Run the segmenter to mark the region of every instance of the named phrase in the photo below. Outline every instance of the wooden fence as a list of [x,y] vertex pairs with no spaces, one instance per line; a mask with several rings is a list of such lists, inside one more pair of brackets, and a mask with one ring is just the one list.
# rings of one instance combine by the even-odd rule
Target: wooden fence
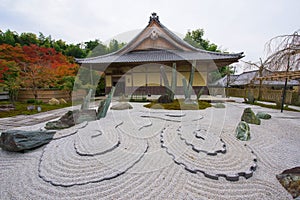
[[[251,92],[256,100],[258,97],[258,88],[243,89],[233,88],[226,88],[228,97],[229,96],[238,97],[243,97],[241,98],[247,97],[249,92]],[[268,89],[264,88],[263,90],[262,88],[262,100],[267,101],[276,102],[280,102],[282,99],[282,90],[278,90]],[[299,93],[291,90],[287,90],[286,93],[285,103],[290,104],[291,104],[295,101],[298,101],[298,99],[293,99],[293,95],[295,98],[295,96],[299,98]]]
[[[47,102],[52,98],[60,99],[62,98],[66,100],[67,101],[71,101],[71,98],[69,94],[69,91],[54,89],[39,89],[37,92],[38,97],[36,98],[46,103]],[[34,99],[34,97],[33,92],[29,89],[21,89],[19,91],[17,100],[19,101],[23,101],[23,102],[29,99]],[[73,91],[72,94],[72,100],[82,99],[86,94],[86,91],[84,90],[80,90],[76,91]]]

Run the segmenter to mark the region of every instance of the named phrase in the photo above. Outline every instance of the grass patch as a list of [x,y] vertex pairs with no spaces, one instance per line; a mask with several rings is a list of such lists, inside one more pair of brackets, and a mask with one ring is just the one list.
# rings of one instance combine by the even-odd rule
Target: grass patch
[[[281,107],[276,106],[278,105],[263,104],[265,103],[255,102],[250,105],[255,105],[266,108],[281,110]],[[289,106],[284,106],[284,109],[282,110],[291,111],[300,112],[300,111],[292,108],[287,107]]]
[[198,100],[198,105],[196,104],[184,104],[184,100],[182,99],[177,99],[170,103],[164,103],[166,104],[157,103],[157,101],[152,101],[151,103],[144,105],[144,107],[154,109],[159,109],[176,110],[194,110],[205,109],[212,106],[211,105],[211,104],[207,102]]
[[[30,115],[38,113],[37,109],[36,108],[33,110],[27,110],[27,106],[34,105],[24,102],[16,102],[15,105],[15,110],[5,111],[0,111],[0,118],[9,117],[20,115]],[[38,105],[41,106],[41,112],[45,112],[48,111],[62,108],[72,106],[72,105],[71,101],[70,103],[57,105],[50,105],[46,103],[42,103]],[[3,101],[5,102],[0,102],[0,105],[10,104],[10,103],[6,101],[7,102]],[[35,105],[36,107],[38,106],[36,105]]]

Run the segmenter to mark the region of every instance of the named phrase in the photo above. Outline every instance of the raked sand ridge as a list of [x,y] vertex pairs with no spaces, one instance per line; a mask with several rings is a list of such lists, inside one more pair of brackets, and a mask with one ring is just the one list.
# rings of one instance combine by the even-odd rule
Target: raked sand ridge
[[54,138],[48,145],[26,153],[13,153],[0,150],[0,199],[293,199],[276,179],[275,175],[280,173],[285,169],[300,166],[300,128],[299,124],[300,114],[286,111],[282,114],[278,111],[252,106],[254,112],[261,111],[267,111],[272,115],[272,119],[262,121],[261,125],[250,125],[251,131],[251,140],[246,142],[239,141],[235,138],[234,131],[239,121],[244,108],[249,105],[234,103],[226,103],[226,109],[211,108],[195,111],[174,111],[146,109],[140,104],[135,103],[132,110],[115,111],[110,110],[106,118],[93,122],[83,123],[69,129],[58,131]]

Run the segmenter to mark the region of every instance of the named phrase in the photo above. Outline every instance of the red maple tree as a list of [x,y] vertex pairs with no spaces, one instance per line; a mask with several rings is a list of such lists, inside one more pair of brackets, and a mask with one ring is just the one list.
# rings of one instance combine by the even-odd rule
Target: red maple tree
[[13,46],[5,44],[0,45],[0,80],[4,81],[3,80],[3,74],[7,73],[9,69],[7,62],[13,62],[19,67],[20,71],[21,86],[24,88],[30,88],[37,100],[37,90],[40,88],[52,88],[57,86],[65,76],[75,76],[77,72],[78,68],[77,64],[71,63],[68,58],[59,52],[56,51],[52,48],[40,47],[36,45],[22,46]]

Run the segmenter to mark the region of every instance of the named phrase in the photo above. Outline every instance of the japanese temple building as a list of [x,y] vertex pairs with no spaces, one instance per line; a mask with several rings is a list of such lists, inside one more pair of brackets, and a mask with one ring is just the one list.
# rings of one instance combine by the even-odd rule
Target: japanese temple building
[[126,94],[126,95],[135,94],[162,94],[165,92],[164,83],[161,77],[160,68],[163,65],[170,83],[172,67],[176,67],[177,73],[177,81],[176,94],[183,94],[183,87],[182,78],[184,77],[188,80],[190,75],[191,67],[195,67],[196,72],[194,75],[193,87],[195,92],[199,91],[202,87],[207,87],[208,77],[209,72],[215,70],[219,67],[225,66],[238,61],[239,59],[243,57],[243,53],[231,54],[215,52],[211,52],[196,48],[192,46],[180,38],[168,29],[161,23],[156,13],[152,13],[148,25],[133,39],[125,46],[121,49],[110,54],[94,57],[82,59],[77,59],[77,62],[86,67],[105,73],[105,83],[106,85],[105,92],[108,93],[112,86],[116,86],[115,95]]

